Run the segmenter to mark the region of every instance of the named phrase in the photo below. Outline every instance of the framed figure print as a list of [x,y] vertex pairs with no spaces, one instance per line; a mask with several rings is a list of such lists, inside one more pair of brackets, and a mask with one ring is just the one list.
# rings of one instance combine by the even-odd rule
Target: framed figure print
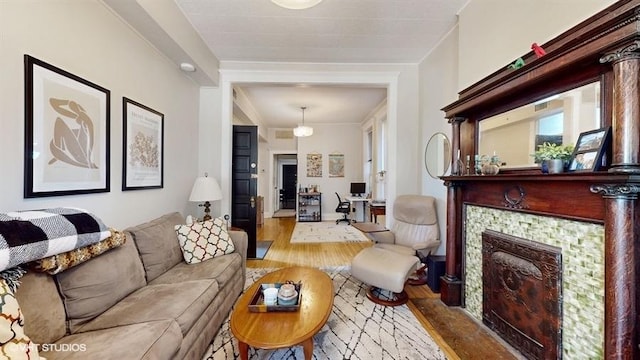
[[163,188],[163,154],[164,115],[157,111],[123,96],[123,181],[122,190],[131,190]]
[[569,166],[569,171],[596,171],[606,166],[606,156],[610,142],[610,127],[607,127],[581,133],[577,141]]
[[24,58],[25,74],[25,143],[24,166],[24,197],[28,198],[106,192],[110,190],[109,172],[110,148],[110,91],[87,80],[25,54]]

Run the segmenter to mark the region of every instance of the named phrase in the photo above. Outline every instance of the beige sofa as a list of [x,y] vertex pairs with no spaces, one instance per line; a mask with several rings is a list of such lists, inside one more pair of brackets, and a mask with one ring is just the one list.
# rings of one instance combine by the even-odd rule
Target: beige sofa
[[229,232],[236,248],[234,253],[191,265],[184,263],[173,226],[184,223],[184,218],[176,212],[125,230],[127,241],[122,245],[84,263],[53,276],[29,271],[22,279],[16,295],[25,317],[25,331],[34,343],[40,344],[40,355],[50,360],[59,359],[201,359],[211,341],[227,316],[243,288],[245,277],[247,233],[234,231]]

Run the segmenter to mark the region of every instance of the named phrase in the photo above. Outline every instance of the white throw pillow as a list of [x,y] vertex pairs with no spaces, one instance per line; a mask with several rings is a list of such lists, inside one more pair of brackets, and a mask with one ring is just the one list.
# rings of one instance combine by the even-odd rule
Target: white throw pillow
[[189,225],[176,225],[175,228],[184,259],[188,264],[194,264],[219,256],[232,253],[235,249],[234,245],[225,227],[225,222],[219,218],[202,222],[195,222]]

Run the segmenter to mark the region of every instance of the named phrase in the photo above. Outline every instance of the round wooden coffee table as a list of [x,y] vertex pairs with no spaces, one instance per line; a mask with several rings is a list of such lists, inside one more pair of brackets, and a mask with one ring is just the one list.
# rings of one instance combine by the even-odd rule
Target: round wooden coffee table
[[[302,345],[305,359],[311,359],[313,352],[313,337],[323,326],[331,313],[334,296],[333,284],[331,278],[325,273],[317,269],[306,267],[288,267],[267,274],[258,280],[239,298],[231,315],[231,331],[238,340],[241,359],[248,360],[248,347],[267,349],[274,349]],[[248,306],[258,287],[263,283],[281,283],[287,281],[302,282],[300,308],[294,312],[250,312]]]

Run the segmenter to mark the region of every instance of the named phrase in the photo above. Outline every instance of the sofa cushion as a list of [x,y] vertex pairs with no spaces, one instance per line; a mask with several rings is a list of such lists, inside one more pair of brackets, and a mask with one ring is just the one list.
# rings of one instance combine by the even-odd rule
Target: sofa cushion
[[175,229],[185,262],[189,264],[195,264],[216,257],[232,253],[235,249],[234,245],[228,233],[225,228],[225,223],[219,218],[202,222],[195,222],[189,225],[176,225]]
[[3,359],[39,359],[38,348],[25,333],[24,328],[25,319],[22,312],[19,304],[12,289],[4,279],[0,279],[0,344],[2,344],[0,353]]
[[182,261],[183,257],[177,238],[174,227],[179,224],[184,224],[184,219],[179,213],[175,212],[125,230],[132,234],[134,240],[140,254],[145,271],[147,282],[151,281],[175,265]]
[[134,243],[130,238],[123,245],[55,276],[62,296],[67,316],[69,332],[75,333],[79,326],[92,319],[105,311],[129,294],[146,285],[143,268]]
[[236,253],[226,255],[195,264],[189,264],[182,262],[178,264],[157,278],[153,281],[149,283],[150,285],[165,284],[171,284],[183,282],[189,280],[213,279],[217,282],[219,288],[223,288],[236,272],[242,272],[242,257]]
[[173,359],[181,346],[182,336],[180,329],[176,322],[172,320],[164,320],[160,321],[154,321],[70,335],[51,345],[44,345],[42,349],[47,351],[41,351],[41,355],[50,360],[56,360],[60,359],[71,360],[76,359],[80,360],[91,359],[110,360],[133,359],[148,359],[152,360]]
[[148,285],[129,295],[104,313],[81,327],[78,331],[83,332],[157,320],[172,319],[176,320],[183,334],[187,333],[218,293],[218,287],[216,282],[212,280],[198,280],[194,281],[187,281],[175,284]]
[[16,297],[21,305],[21,308],[25,317],[25,332],[31,338],[33,342],[40,344],[53,343],[64,336],[66,332],[66,322],[64,306],[60,297],[53,277],[46,274],[29,271],[20,280],[21,284],[16,293]]

